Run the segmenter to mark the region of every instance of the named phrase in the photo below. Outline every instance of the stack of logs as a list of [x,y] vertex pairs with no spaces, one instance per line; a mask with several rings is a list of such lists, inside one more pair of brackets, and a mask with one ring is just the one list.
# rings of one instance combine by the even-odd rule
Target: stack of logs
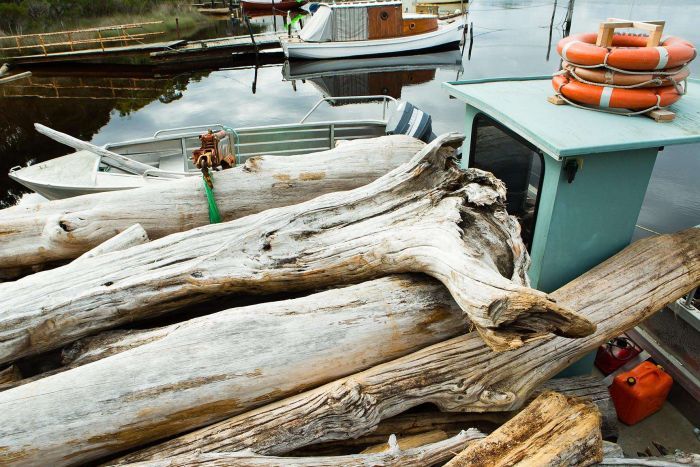
[[516,220],[505,212],[505,186],[486,171],[460,169],[454,153],[463,137],[447,133],[428,145],[404,136],[347,142],[332,150],[301,156],[252,158],[239,167],[215,174],[219,208],[225,222],[209,226],[204,192],[199,179],[182,179],[151,187],[13,207],[0,212],[0,262],[5,283],[0,283],[0,373],[3,422],[0,426],[0,462],[4,465],[66,465],[101,462],[153,466],[194,465],[473,465],[588,465],[616,455],[614,449],[604,446],[601,432],[615,435],[606,390],[590,378],[549,381],[552,376],[605,341],[641,321],[700,283],[700,229],[640,241],[550,295],[529,288],[526,273],[529,261]]

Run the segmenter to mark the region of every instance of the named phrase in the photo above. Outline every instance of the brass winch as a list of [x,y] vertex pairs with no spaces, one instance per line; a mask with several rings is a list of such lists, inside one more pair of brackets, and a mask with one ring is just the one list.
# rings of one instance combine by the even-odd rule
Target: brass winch
[[201,170],[204,177],[210,188],[213,187],[209,173],[209,169],[219,170],[229,168],[235,166],[235,158],[229,154],[222,154],[218,143],[228,135],[223,129],[215,133],[210,128],[207,132],[199,136],[201,143],[201,147],[193,151],[192,160],[194,165]]

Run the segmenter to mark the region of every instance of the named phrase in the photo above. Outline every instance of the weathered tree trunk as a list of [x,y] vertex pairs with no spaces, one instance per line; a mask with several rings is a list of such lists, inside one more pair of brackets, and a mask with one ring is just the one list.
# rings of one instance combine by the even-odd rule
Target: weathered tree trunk
[[147,233],[140,224],[134,224],[116,235],[78,257],[75,261],[79,261],[115,251],[120,251],[138,245],[149,242],[149,238]]
[[604,458],[603,461],[595,465],[604,466],[642,467],[677,467],[700,466],[700,454],[688,454],[682,453],[658,457],[643,458]]
[[22,378],[21,374],[18,368],[14,365],[11,365],[1,370],[0,371],[0,386],[8,384],[12,384],[16,382],[21,380]]
[[[86,461],[196,428],[400,356],[458,334],[468,325],[462,314],[440,282],[419,277],[390,277],[296,299],[232,309],[139,334],[139,346],[110,357],[0,393],[3,421],[0,425],[0,464],[40,463],[56,465]],[[118,347],[131,345],[128,336]]]
[[551,294],[560,303],[581,311],[598,326],[594,335],[574,340],[558,337],[543,338],[511,352],[493,353],[474,332],[460,336],[324,386],[274,403],[124,457],[123,462],[165,458],[199,450],[209,452],[251,449],[260,454],[282,454],[313,443],[358,437],[373,430],[380,421],[423,403],[433,403],[445,411],[505,411],[518,409],[536,387],[602,343],[641,322],[668,303],[681,297],[700,283],[700,229],[689,229],[678,233],[640,240],[600,265]]
[[525,340],[536,339],[549,332],[576,338],[593,332],[592,323],[552,302],[544,293],[523,286],[528,258],[515,220],[504,209],[505,186],[489,173],[476,170],[461,171],[452,155],[463,137],[451,133],[438,138],[409,161],[371,184],[348,192],[331,193],[300,204],[268,211],[225,223],[211,225],[172,235],[124,251],[105,254],[0,285],[0,363],[58,347],[76,339],[127,322],[148,318],[216,296],[244,293],[270,293],[310,289],[360,281],[391,273],[424,272],[443,282],[476,329],[493,349],[500,350],[521,346]]
[[[12,378],[2,378],[3,372],[0,372],[0,392],[9,389],[85,364],[128,349],[152,340],[150,332],[144,331],[106,331],[95,336],[87,337],[73,343],[62,351],[61,367],[23,379],[18,369],[13,365],[9,368],[16,368]],[[78,263],[82,259],[122,250],[130,247],[149,242],[148,236],[139,223],[134,225],[85,253],[73,261]]]
[[[207,203],[201,177],[190,177],[140,189],[101,193],[0,210],[0,276],[9,278],[32,266],[73,259],[136,223],[140,223],[152,239],[209,224]],[[352,141],[331,150],[296,156],[268,156],[252,158],[241,166],[213,174],[217,204],[223,219],[227,221],[272,208],[299,203],[329,192],[349,190],[367,184],[412,158],[425,144],[409,136],[397,135],[373,139]]]
[[[372,432],[359,437],[310,445],[293,451],[287,454],[296,457],[338,455],[361,450],[381,443],[392,434],[401,436],[400,443],[414,436],[420,436],[427,433],[445,433],[445,437],[455,434],[467,427],[472,427],[488,433],[505,423],[516,415],[519,411],[474,413],[450,412],[442,412],[435,410],[422,410],[403,413],[380,422]],[[579,376],[570,378],[558,378],[547,381],[534,392],[527,402],[532,400],[544,391],[549,390],[595,402],[602,417],[602,438],[618,438],[617,415],[607,387],[600,378],[589,376]]]
[[394,439],[389,450],[377,453],[361,454],[331,457],[301,458],[263,456],[247,452],[225,453],[195,453],[158,461],[148,461],[132,464],[132,467],[160,467],[195,466],[204,465],[212,467],[222,466],[252,467],[256,466],[303,467],[364,467],[368,466],[387,467],[423,467],[438,464],[450,459],[460,450],[482,439],[484,435],[475,430],[467,430],[460,433],[448,439],[414,448],[402,449],[396,444]]
[[418,447],[428,444],[434,443],[448,439],[450,437],[443,431],[439,430],[435,430],[415,435],[407,436],[403,436],[399,439],[393,432],[389,437],[387,442],[365,448],[360,454],[368,454],[384,452],[389,450],[397,446],[402,450]]
[[541,467],[569,465],[574,466],[587,466],[603,460],[603,446],[600,429],[601,417],[595,405],[590,402],[584,402],[577,398],[566,396],[553,392],[545,392],[539,396],[516,416],[485,438],[473,443],[444,466],[447,467],[463,467],[472,466],[495,467],[536,466]]

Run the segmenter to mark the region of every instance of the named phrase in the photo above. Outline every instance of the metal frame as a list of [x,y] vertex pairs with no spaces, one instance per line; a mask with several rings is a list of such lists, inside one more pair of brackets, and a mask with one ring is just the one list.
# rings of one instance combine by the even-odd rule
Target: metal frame
[[370,96],[356,96],[334,97],[326,97],[319,100],[307,113],[299,122],[299,124],[303,124],[314,111],[324,102],[336,101],[369,100],[382,100],[382,120],[386,120],[386,112],[389,101],[396,103],[398,101],[394,98],[387,95],[372,95]]
[[[187,145],[187,139],[197,136],[206,130],[225,131],[229,138],[229,149],[239,164],[249,157],[262,154],[285,155],[300,154],[334,147],[338,136],[344,139],[354,139],[374,132],[373,127],[386,127],[389,103],[398,101],[392,97],[385,95],[367,96],[325,97],[317,101],[298,123],[234,128],[218,123],[159,130],[150,137],[105,144],[104,147],[119,152],[119,149],[141,144],[145,145],[161,143],[165,144],[179,142],[178,146],[183,158],[187,158],[190,149]],[[328,120],[312,122],[307,121],[324,102],[345,101],[367,103],[368,100],[381,102],[382,108],[381,119],[349,120]],[[155,169],[142,174],[147,177],[154,177],[164,173],[184,175],[197,174],[196,170],[192,169],[181,172],[166,171]],[[150,150],[139,151],[130,154],[155,155],[168,149]],[[246,142],[246,138],[253,141]]]

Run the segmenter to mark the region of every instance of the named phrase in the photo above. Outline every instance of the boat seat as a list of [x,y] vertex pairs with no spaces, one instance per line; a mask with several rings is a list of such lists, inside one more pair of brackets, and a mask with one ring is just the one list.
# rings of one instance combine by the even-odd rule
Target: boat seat
[[165,156],[160,158],[158,167],[160,170],[177,172],[181,172],[185,171],[184,157],[180,154],[173,155]]

